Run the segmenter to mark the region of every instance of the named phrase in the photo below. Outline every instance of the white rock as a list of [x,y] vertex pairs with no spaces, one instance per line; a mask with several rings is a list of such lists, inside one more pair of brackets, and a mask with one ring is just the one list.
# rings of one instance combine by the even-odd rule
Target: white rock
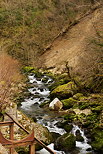
[[86,115],[87,115],[91,114],[91,110],[89,109],[79,110],[81,109],[73,109],[73,111],[77,114],[82,114],[82,113]]
[[56,110],[57,111],[61,109],[62,109],[63,105],[61,101],[57,98],[56,98],[49,104],[49,108],[52,110]]

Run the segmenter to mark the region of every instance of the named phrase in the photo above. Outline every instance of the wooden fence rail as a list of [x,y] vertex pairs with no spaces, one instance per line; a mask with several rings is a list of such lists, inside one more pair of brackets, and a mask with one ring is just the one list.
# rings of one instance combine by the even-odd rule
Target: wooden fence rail
[[[4,137],[0,131],[0,143],[4,146],[8,147],[10,150],[10,154],[13,154],[15,150],[13,149],[16,147],[20,146],[24,146],[29,145],[29,153],[31,154],[35,154],[35,144],[37,143],[39,144],[44,148],[51,154],[57,154],[53,151],[42,142],[35,137],[34,136],[34,129],[31,134],[16,120],[7,113],[5,114],[13,121],[0,122],[0,126],[9,126],[10,128],[10,139],[8,139],[4,138]],[[29,135],[25,138],[21,140],[17,141],[14,140],[14,123],[18,126],[24,131]]]

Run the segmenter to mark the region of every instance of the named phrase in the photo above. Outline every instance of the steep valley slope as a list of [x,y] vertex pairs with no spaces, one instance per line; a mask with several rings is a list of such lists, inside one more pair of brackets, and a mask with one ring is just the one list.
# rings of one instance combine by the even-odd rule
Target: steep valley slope
[[[101,41],[99,37],[100,32],[102,36],[103,20],[103,7],[98,9],[97,9],[90,14],[81,19],[77,24],[68,29],[68,30],[64,35],[57,38],[53,43],[50,49],[47,50],[41,57],[41,59],[45,59],[44,62],[44,66],[48,68],[48,69],[51,68],[51,71],[55,73],[55,72],[59,72],[59,73],[64,71],[67,65],[71,71],[71,73],[75,73],[82,76],[84,79],[87,78],[91,77],[91,74],[94,73],[98,66],[98,63],[100,63],[100,60],[103,54],[103,47],[98,47],[100,46],[96,43],[95,42]],[[103,40],[103,39],[101,36],[102,40]],[[99,69],[98,73],[100,71]]]

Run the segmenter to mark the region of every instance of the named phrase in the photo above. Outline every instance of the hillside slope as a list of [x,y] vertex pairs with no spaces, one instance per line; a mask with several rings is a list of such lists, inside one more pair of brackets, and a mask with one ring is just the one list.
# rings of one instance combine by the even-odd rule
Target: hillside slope
[[76,17],[80,14],[82,14],[88,10],[91,6],[91,2],[85,2],[85,0],[82,1],[85,6],[78,8],[78,5],[82,6],[81,5],[81,0],[69,0],[58,0],[60,1],[54,0],[24,0],[20,1],[12,0],[8,1],[0,0],[0,50],[8,52],[11,55],[16,58],[21,59],[22,63],[34,65],[38,58],[38,54],[41,54],[43,50],[53,39],[63,28],[65,26],[71,22],[75,20]]
[[[61,33],[62,29],[67,26],[74,22],[76,18],[84,14],[94,6],[92,2],[93,0],[28,0],[18,0],[20,1],[13,0],[7,1],[9,0],[0,0],[0,51],[4,52],[5,51],[14,57],[20,60],[23,64],[30,65],[30,64],[34,66],[38,64],[39,55],[41,55],[44,50],[44,48],[50,44],[58,34],[59,33]],[[99,4],[102,0],[96,0]]]
[[45,52],[42,56],[41,58],[44,59],[44,66],[48,68],[52,68],[52,72],[60,72],[64,71],[67,63],[68,63],[68,67],[70,68],[71,72],[71,73],[76,72],[76,74],[84,76],[82,77],[84,78],[90,76],[91,76],[91,72],[94,73],[94,70],[97,68],[98,64],[99,63],[103,53],[103,47],[100,48],[95,42],[94,40],[96,40],[100,41],[97,34],[102,31],[103,25],[103,8],[98,8],[100,9],[97,9],[93,12],[82,19],[79,23],[75,25],[67,31],[67,33],[63,36],[58,37],[53,43],[50,49]]

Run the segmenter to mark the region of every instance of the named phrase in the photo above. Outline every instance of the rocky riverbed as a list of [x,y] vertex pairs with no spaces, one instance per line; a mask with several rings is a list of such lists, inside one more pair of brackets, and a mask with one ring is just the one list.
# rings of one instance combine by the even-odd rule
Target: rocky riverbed
[[[67,75],[62,75],[53,80],[51,77],[46,74],[39,73],[39,75],[32,72],[28,74],[29,82],[29,87],[28,91],[31,95],[22,102],[21,109],[24,112],[29,116],[39,123],[48,128],[48,130],[53,133],[52,134],[53,138],[55,138],[54,143],[55,144],[50,144],[51,147],[58,151],[58,153],[75,153],[74,148],[75,146],[76,152],[77,153],[83,154],[90,153],[97,153],[102,151],[102,145],[101,141],[102,133],[101,129],[102,125],[101,119],[102,121],[102,107],[103,107],[101,103],[103,99],[101,94],[88,94],[80,93],[77,86],[69,79],[68,79]],[[52,101],[55,97],[59,98],[63,104],[63,108],[59,111],[50,111],[49,108],[49,103],[51,99]],[[68,138],[66,145],[68,143],[67,147],[63,144],[64,150],[60,144],[64,142],[63,138]],[[71,149],[70,150],[69,140],[70,139],[72,134],[73,134],[72,138],[74,138],[73,142],[72,143]],[[37,153],[42,153],[42,150]],[[97,114],[98,112],[99,116]],[[97,130],[97,135],[96,133]],[[59,146],[60,148],[57,147]]]

